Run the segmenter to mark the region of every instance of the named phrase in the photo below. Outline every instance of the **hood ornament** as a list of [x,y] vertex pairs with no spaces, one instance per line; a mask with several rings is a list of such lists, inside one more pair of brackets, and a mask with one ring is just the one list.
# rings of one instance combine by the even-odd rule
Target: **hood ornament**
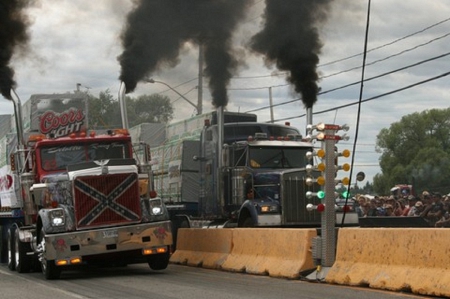
[[109,161],[110,160],[94,160],[96,161],[92,161],[96,164],[101,167],[101,174],[104,175],[108,174],[109,172],[108,166],[107,165]]

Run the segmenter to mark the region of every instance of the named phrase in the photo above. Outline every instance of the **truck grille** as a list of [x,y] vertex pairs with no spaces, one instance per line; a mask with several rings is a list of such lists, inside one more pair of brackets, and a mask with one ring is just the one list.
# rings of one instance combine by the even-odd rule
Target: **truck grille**
[[77,228],[80,229],[118,225],[139,222],[141,219],[141,210],[139,193],[138,178],[137,173],[125,173],[123,174],[110,174],[98,176],[85,176],[77,177],[74,182],[74,200],[76,223]]
[[321,221],[321,215],[315,210],[310,212],[306,210],[306,205],[309,203],[317,204],[317,198],[313,198],[310,200],[306,198],[306,192],[311,191],[316,192],[320,190],[318,185],[306,186],[305,179],[305,172],[295,171],[297,172],[291,172],[283,173],[281,183],[282,181],[282,204],[283,208],[282,221],[285,225],[320,225]]

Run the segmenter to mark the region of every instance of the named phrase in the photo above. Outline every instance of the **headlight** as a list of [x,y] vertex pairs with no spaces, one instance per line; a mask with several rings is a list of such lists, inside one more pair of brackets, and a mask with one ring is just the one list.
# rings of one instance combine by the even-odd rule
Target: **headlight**
[[151,199],[150,202],[150,213],[153,215],[161,215],[164,213],[163,204],[161,199]]
[[278,212],[278,206],[276,205],[265,205],[261,206],[261,212],[264,213],[274,213]]
[[61,226],[65,225],[65,217],[63,209],[53,209],[49,211],[49,216],[51,225],[54,226]]

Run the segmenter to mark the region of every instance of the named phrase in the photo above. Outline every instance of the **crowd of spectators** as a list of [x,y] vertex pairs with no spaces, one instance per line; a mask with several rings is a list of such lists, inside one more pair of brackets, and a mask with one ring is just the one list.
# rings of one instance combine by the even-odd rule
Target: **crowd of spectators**
[[359,217],[377,217],[375,216],[386,217],[394,216],[401,217],[421,217],[432,227],[450,227],[450,194],[444,195],[437,192],[432,192],[424,191],[420,196],[416,197],[412,195],[397,198],[393,195],[389,196],[376,196],[372,197],[361,195],[356,196],[356,210]]

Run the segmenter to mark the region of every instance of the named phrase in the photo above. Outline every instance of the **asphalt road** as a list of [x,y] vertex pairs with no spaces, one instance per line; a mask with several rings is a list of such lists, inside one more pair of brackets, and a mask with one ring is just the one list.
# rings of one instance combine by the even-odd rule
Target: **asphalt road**
[[45,280],[42,273],[34,273],[20,274],[16,272],[12,272],[2,263],[0,269],[0,298],[67,299],[103,298],[114,299],[142,298],[173,299],[230,299],[240,298],[244,299],[305,298],[317,299],[330,298],[336,299],[345,298],[373,299],[408,298],[429,298],[410,294],[333,285],[322,283],[272,278],[265,276],[259,276],[176,265],[170,265],[165,271],[153,271],[145,264],[117,268],[93,268],[62,272],[61,280],[49,281]]

